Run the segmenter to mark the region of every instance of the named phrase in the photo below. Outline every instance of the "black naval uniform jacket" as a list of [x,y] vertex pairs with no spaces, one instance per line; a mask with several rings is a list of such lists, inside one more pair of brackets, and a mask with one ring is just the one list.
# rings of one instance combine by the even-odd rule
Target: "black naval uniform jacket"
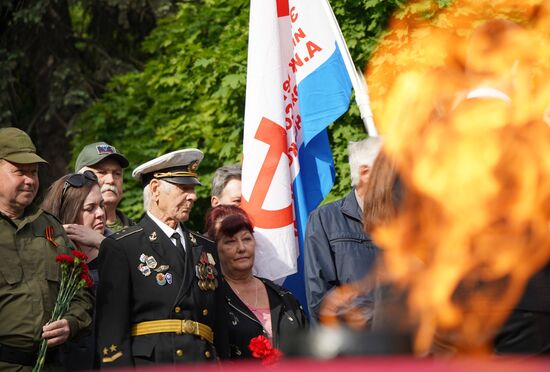
[[[267,337],[267,333],[260,322],[253,313],[240,299],[225,280],[222,284],[222,288],[225,298],[225,308],[229,318],[228,329],[228,334],[230,349],[230,359],[252,358],[251,352],[248,347],[251,339],[262,334]],[[264,283],[268,296],[270,309],[272,330],[272,345],[276,347],[281,347],[281,339],[288,339],[300,330],[307,329],[309,325],[307,318],[302,307],[292,293],[280,286],[265,278],[258,278]]]
[[[215,360],[228,354],[226,323],[224,314],[216,309],[223,309],[223,297],[220,290],[221,277],[216,246],[213,242],[197,234],[188,232],[183,226],[186,252],[183,256],[161,229],[146,215],[138,224],[111,235],[102,242],[99,255],[99,284],[96,303],[97,351],[101,367],[139,366],[154,363],[176,363]],[[191,334],[161,333],[131,336],[132,325],[140,322],[167,319],[188,319],[208,325],[214,332],[214,345],[196,335]],[[207,252],[214,258],[218,284],[216,290],[203,290],[199,288],[196,266]],[[152,269],[149,275],[143,268],[144,257],[153,257],[160,272],[165,275],[164,281],[157,281],[158,272]],[[166,274],[171,274],[171,279],[167,280]]]

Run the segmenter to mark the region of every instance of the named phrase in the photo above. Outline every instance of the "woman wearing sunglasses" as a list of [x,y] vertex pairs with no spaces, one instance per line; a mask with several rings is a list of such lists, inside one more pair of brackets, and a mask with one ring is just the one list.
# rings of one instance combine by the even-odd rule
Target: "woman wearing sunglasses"
[[[88,264],[94,283],[94,293],[98,280],[97,258],[100,244],[106,235],[106,218],[103,199],[96,175],[90,171],[86,171],[81,174],[76,173],[63,176],[51,185],[42,203],[41,208],[57,217],[62,222],[68,236],[88,257]],[[68,370],[90,370],[97,366],[94,361],[95,351],[95,337],[93,334],[75,341],[67,343],[60,354],[61,361]]]
[[89,264],[97,257],[99,246],[105,236],[105,209],[97,178],[93,172],[86,170],[83,174],[77,173],[63,176],[51,185],[42,203],[41,208],[57,217],[63,223],[68,237],[89,257]]

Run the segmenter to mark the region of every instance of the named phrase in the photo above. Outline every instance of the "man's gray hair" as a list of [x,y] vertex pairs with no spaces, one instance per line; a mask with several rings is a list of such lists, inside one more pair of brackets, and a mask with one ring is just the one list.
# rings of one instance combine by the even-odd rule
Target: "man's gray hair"
[[356,142],[350,141],[347,149],[348,151],[351,181],[352,186],[356,186],[359,181],[359,168],[364,165],[368,165],[371,169],[381,148],[382,142],[382,137],[369,137],[369,138]]
[[231,165],[225,165],[217,169],[212,179],[211,188],[211,196],[221,197],[221,195],[224,189],[229,182],[234,179],[241,180],[242,174],[242,168],[240,164],[233,164]]
[[[143,191],[144,211],[148,211],[150,209],[150,205],[152,198],[152,193],[150,188],[150,184],[146,185],[148,186],[145,186]],[[176,187],[174,185],[168,182],[163,180],[159,180],[161,189],[164,192],[169,192],[172,187]]]

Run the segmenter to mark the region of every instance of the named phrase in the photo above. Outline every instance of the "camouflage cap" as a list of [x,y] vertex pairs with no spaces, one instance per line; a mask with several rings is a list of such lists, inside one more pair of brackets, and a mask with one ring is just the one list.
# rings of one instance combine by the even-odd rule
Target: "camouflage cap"
[[0,159],[4,159],[10,162],[21,164],[46,163],[48,162],[36,154],[36,148],[27,133],[15,127],[0,128]]
[[125,168],[130,164],[124,155],[117,151],[115,147],[110,145],[105,142],[97,142],[90,144],[86,145],[81,151],[78,156],[75,165],[75,171],[78,172],[84,167],[88,166],[92,166],[102,161],[107,158],[112,158],[118,162],[122,168]]

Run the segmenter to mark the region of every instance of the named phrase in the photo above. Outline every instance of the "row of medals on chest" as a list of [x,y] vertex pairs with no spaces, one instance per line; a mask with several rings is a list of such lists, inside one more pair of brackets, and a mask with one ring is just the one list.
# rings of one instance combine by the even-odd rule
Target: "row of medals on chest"
[[[215,290],[218,286],[218,282],[217,278],[218,273],[215,267],[215,261],[211,253],[205,252],[203,250],[199,261],[195,267],[195,272],[198,279],[198,285],[200,289],[204,291],[211,290]],[[152,271],[157,273],[155,277],[158,285],[163,286],[167,284],[171,284],[173,280],[172,274],[167,272],[169,265],[159,265],[155,258],[152,256],[148,256],[142,253],[139,260],[138,270],[145,276],[151,275]]]

